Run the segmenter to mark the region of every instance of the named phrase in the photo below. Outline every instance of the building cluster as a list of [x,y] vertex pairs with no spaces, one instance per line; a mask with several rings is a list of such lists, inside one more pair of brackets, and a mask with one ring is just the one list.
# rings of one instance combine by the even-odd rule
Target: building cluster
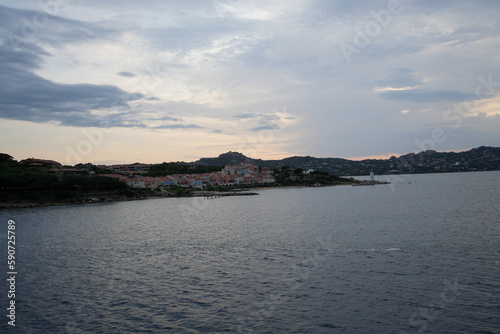
[[29,165],[31,167],[37,167],[56,168],[61,167],[61,163],[51,160],[33,158],[29,158],[20,161],[21,164]]
[[[135,175],[131,177],[121,174],[106,174],[102,176],[112,177],[126,183],[130,186],[136,188],[150,188],[176,186],[196,188],[203,189],[209,186],[221,186],[228,187],[248,185],[269,185],[275,183],[273,175],[273,171],[266,167],[259,170],[259,167],[247,162],[243,162],[238,165],[226,165],[221,171],[209,173],[197,174],[176,174],[163,177],[155,177],[139,176]],[[123,165],[121,171],[128,171],[126,165]]]
[[107,166],[103,165],[97,166],[104,169],[110,169],[116,171],[120,173],[124,172],[127,173],[139,174],[143,173],[147,173],[152,165],[153,164],[143,164],[138,163],[134,164],[127,164],[115,165]]

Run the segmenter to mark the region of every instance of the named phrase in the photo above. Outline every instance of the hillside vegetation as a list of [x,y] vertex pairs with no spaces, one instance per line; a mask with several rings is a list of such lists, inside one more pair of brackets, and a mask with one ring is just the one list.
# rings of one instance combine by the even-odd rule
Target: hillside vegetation
[[190,165],[210,166],[217,165],[236,164],[246,160],[260,167],[277,168],[288,166],[293,169],[314,170],[326,172],[332,175],[343,176],[369,175],[370,171],[374,171],[376,175],[391,174],[457,172],[500,170],[500,147],[489,147],[484,146],[461,152],[437,152],[432,150],[402,155],[398,157],[394,156],[387,159],[369,159],[357,161],[339,158],[319,158],[308,156],[298,156],[290,157],[279,160],[266,160],[249,158],[238,152],[227,152],[215,158],[203,158]]
[[34,167],[14,161],[11,157],[5,154],[0,154],[0,202],[32,202],[37,203],[63,201],[74,202],[82,201],[91,196],[116,195],[130,196],[132,191],[127,185],[112,178],[96,175],[57,175],[53,173],[48,173],[46,169],[38,167]]

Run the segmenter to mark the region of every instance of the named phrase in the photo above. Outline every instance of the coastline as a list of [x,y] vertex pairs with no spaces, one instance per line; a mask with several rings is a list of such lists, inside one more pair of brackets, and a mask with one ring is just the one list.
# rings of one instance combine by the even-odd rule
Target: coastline
[[119,195],[99,197],[91,197],[74,201],[44,202],[6,202],[0,203],[0,211],[12,209],[34,208],[41,207],[78,205],[91,204],[98,204],[118,202],[123,202],[165,198],[179,198],[204,197],[208,199],[233,196],[247,196],[260,195],[254,191],[277,189],[306,188],[336,187],[334,186],[362,186],[382,184],[387,184],[390,182],[372,181],[362,181],[359,183],[345,183],[316,186],[298,185],[284,186],[276,186],[254,187],[242,189],[241,188],[225,191],[211,191],[195,190],[188,194],[179,196],[170,193],[131,198]]
[[302,185],[280,186],[257,187],[252,187],[247,189],[251,191],[270,189],[276,189],[299,188],[320,188],[325,187],[348,186],[364,186],[379,185],[390,184],[390,182],[384,181],[356,180],[360,182],[349,182],[334,184],[318,185],[312,186]]
[[150,199],[173,198],[182,198],[203,197],[212,198],[234,196],[247,196],[258,195],[258,193],[248,191],[234,192],[213,192],[203,191],[197,192],[195,191],[189,195],[183,196],[178,196],[169,194],[165,195],[157,195],[134,198],[130,198],[122,196],[103,197],[94,197],[76,201],[45,202],[4,202],[0,203],[0,211],[12,209],[35,208],[39,207],[62,206],[109,203],[118,202],[124,202],[146,200]]
[[248,190],[253,191],[261,190],[274,189],[282,189],[301,188],[320,188],[325,187],[344,186],[349,186],[353,184],[347,183],[345,184],[334,184],[330,185],[314,186],[299,185],[285,186],[278,186],[258,187],[254,187],[248,188]]

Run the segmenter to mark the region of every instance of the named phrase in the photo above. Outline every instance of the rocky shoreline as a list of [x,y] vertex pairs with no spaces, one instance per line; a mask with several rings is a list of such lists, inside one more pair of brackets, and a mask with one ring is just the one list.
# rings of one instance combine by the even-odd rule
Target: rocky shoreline
[[247,196],[258,195],[258,193],[246,191],[213,192],[207,191],[193,191],[192,193],[185,195],[176,195],[169,193],[164,193],[156,195],[136,198],[131,198],[123,196],[117,196],[91,197],[83,199],[54,202],[23,202],[19,203],[13,202],[8,202],[0,203],[0,210],[14,209],[39,207],[58,206],[93,204],[134,201],[141,200],[165,198],[197,197],[204,197],[209,199],[214,198],[232,196]]
[[[207,199],[212,199],[230,196],[247,196],[260,195],[255,190],[272,189],[297,188],[303,188],[316,187],[314,186],[306,186],[301,185],[297,186],[282,186],[244,189],[237,189],[229,191],[225,191],[221,192],[217,191],[194,191],[179,195],[166,192],[163,192],[159,194],[141,197],[134,197],[132,198],[124,196],[114,195],[111,196],[107,195],[84,198],[54,202],[8,202],[0,203],[0,210],[16,209],[40,207],[57,206],[92,204],[133,201],[141,200],[165,198],[199,197],[203,197]],[[383,184],[388,184],[391,182],[362,180],[358,183],[351,184],[347,183],[342,185],[363,186]],[[333,187],[337,185],[329,185]]]
[[382,181],[375,181],[367,180],[363,180],[356,184],[352,184],[351,186],[368,186],[373,185],[386,184],[390,184],[390,182]]

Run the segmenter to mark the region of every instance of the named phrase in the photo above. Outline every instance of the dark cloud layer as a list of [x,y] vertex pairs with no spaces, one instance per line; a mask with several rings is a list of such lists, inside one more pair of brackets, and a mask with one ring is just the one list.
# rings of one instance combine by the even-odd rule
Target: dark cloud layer
[[[15,50],[4,42],[0,47],[0,107],[0,118],[22,120],[42,123],[49,122],[54,122],[69,126],[98,126],[102,118],[92,114],[91,110],[110,109],[125,110],[129,108],[127,102],[140,99],[144,96],[138,93],[128,93],[114,86],[104,85],[78,84],[60,84],[43,78],[33,73],[30,69],[36,69],[41,62],[41,55],[45,53],[32,45],[19,45]],[[117,125],[124,125],[124,122],[117,122]]]
[[263,131],[268,130],[278,130],[280,129],[277,125],[273,124],[268,124],[266,125],[258,126],[250,129],[250,131],[255,132]]
[[[143,94],[126,92],[115,86],[108,85],[78,84],[63,84],[54,82],[41,77],[33,72],[43,64],[43,57],[50,57],[49,53],[34,43],[34,38],[31,34],[36,34],[51,41],[50,29],[40,30],[29,29],[29,19],[37,15],[41,17],[47,16],[53,26],[58,29],[57,34],[54,38],[59,43],[77,42],[105,32],[99,31],[92,25],[53,16],[48,17],[46,13],[27,10],[17,10],[0,6],[0,31],[4,36],[0,41],[0,118],[45,123],[50,122],[65,126],[86,127],[100,126],[109,127],[132,127],[149,128],[146,121],[155,119],[136,119],[141,116],[130,112],[129,102],[145,98]],[[199,128],[192,124],[157,125],[152,128],[165,129]],[[177,118],[166,116],[157,120],[166,121],[181,121]],[[135,77],[134,73],[120,71],[119,75],[126,77]],[[94,113],[99,110],[104,111],[112,111],[112,113]],[[153,96],[147,100],[159,100]]]
[[470,95],[468,95],[457,91],[451,91],[445,90],[435,91],[420,89],[411,89],[409,90],[402,90],[386,91],[378,95],[384,98],[390,100],[425,103],[446,102],[460,102]]
[[10,46],[14,48],[19,46],[28,47],[38,41],[42,41],[45,43],[56,47],[62,44],[78,42],[86,40],[95,39],[112,34],[115,30],[111,28],[97,26],[93,24],[67,19],[56,15],[58,10],[54,8],[50,8],[46,11],[38,10],[24,10],[11,8],[0,6],[0,30],[2,34],[8,41]]
[[133,73],[128,72],[124,71],[117,73],[119,75],[124,77],[128,77],[132,78],[137,76]]
[[244,113],[242,114],[238,114],[233,116],[234,118],[243,119],[247,119],[254,118],[258,117],[258,114],[248,113]]
[[398,88],[413,87],[418,85],[422,83],[422,81],[416,77],[415,71],[413,69],[406,67],[402,67],[398,68],[387,70],[388,75],[384,78],[379,80],[376,82],[378,86],[386,87],[387,86],[394,88]]

